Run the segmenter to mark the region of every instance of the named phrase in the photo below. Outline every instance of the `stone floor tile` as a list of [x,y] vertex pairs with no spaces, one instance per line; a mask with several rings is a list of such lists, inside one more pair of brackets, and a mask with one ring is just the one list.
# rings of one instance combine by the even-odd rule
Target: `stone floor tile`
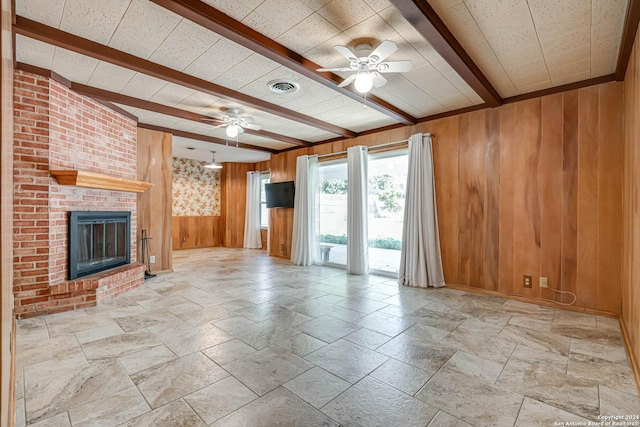
[[121,424],[152,410],[141,395],[137,388],[133,386],[108,396],[70,409],[68,413],[73,427],[107,427]]
[[227,364],[222,367],[247,386],[254,392],[261,396],[265,394],[304,372],[312,368],[313,364],[277,346],[272,346],[241,359],[233,361]]
[[389,359],[385,356],[345,340],[339,340],[305,356],[305,359],[317,365],[339,377],[351,383],[355,383]]
[[218,364],[223,365],[238,359],[255,354],[257,351],[252,347],[237,339],[233,339],[211,347],[202,351],[204,354]]
[[228,377],[184,397],[184,399],[208,425],[252,401],[259,397],[234,377]]
[[439,410],[434,407],[399,391],[371,377],[366,377],[325,406],[321,411],[345,426],[398,426],[409,427],[413,426],[420,427],[427,425]]
[[427,381],[432,375],[422,370],[394,359],[390,359],[372,372],[370,376],[384,382],[389,385],[409,395],[414,395]]
[[360,326],[329,316],[322,316],[302,324],[295,326],[298,330],[323,341],[329,343],[333,342],[361,328]]
[[457,418],[477,426],[512,426],[515,422],[524,397],[519,394],[504,390],[488,383],[482,379],[449,369],[443,368],[433,377],[429,381],[415,396],[420,399],[445,411]]
[[134,353],[118,358],[120,363],[130,375],[163,363],[176,359],[178,357],[164,345],[161,345]]
[[574,422],[574,425],[588,425],[590,420],[584,418],[530,398],[526,396],[515,425],[517,427],[543,427],[557,425],[553,423],[561,423]]
[[122,424],[117,427],[206,427],[206,425],[202,420],[184,400],[179,399],[158,408],[141,416]]
[[132,379],[151,407],[155,409],[163,405],[229,376],[227,372],[201,353],[197,352],[133,374]]
[[338,427],[337,423],[281,386],[212,424],[215,427],[273,426]]
[[472,427],[471,425],[443,411],[439,411],[431,422],[429,423],[427,427]]
[[321,408],[345,390],[351,386],[351,384],[318,367],[314,367],[282,385],[287,389],[316,408]]

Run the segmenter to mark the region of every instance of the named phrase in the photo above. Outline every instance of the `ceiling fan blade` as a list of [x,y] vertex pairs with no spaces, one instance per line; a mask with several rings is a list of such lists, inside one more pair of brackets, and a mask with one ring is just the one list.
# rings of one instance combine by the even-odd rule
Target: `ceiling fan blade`
[[217,125],[212,127],[212,129],[222,128],[228,126],[228,123],[222,123],[224,124]]
[[342,68],[321,68],[316,70],[316,71],[323,72],[332,72],[336,71],[340,72],[353,71],[353,69],[348,67],[344,67]]
[[396,61],[386,62],[380,63],[377,67],[377,71],[383,73],[387,73],[394,72],[398,73],[410,71],[412,68],[412,61],[408,60],[404,60],[400,61]]
[[379,88],[383,86],[387,83],[387,79],[386,79],[380,74],[376,72],[372,73],[373,77],[373,86],[377,88]]
[[261,130],[261,126],[256,124],[251,123],[247,123],[244,127],[245,127],[252,130],[257,131]]
[[[384,60],[398,49],[396,43],[388,40],[384,40],[376,49],[369,54],[369,58],[370,62],[374,63],[378,63]],[[376,57],[377,59],[373,58]]]
[[339,87],[343,87],[347,86],[353,82],[356,79],[357,75],[358,74],[352,74],[342,81],[338,86]]
[[339,45],[334,47],[338,52],[350,61],[357,61],[358,58],[356,54],[355,54],[348,48],[344,46]]

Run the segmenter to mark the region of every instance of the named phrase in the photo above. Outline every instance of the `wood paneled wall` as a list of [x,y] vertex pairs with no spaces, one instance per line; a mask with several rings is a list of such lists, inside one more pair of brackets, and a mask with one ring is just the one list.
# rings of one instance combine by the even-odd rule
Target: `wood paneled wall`
[[[277,257],[289,259],[291,254],[291,246],[293,223],[293,214],[294,210],[291,208],[273,208],[269,210],[270,255]],[[295,166],[297,157],[308,153],[306,149],[300,149],[283,153],[272,155],[269,162],[270,174],[270,182],[274,183],[288,181],[295,181],[296,176]],[[257,166],[264,166],[261,163]],[[260,170],[267,169],[261,167]]]
[[[546,276],[550,287],[573,292],[578,296],[575,306],[612,313],[621,313],[621,288],[623,124],[623,84],[608,83],[581,89],[501,106],[319,146],[272,155],[269,165],[272,181],[295,179],[295,157],[305,154],[320,154],[341,151],[352,145],[372,145],[404,139],[416,132],[434,132],[434,156],[440,237],[446,283],[484,289],[536,299],[560,299],[554,291],[539,288],[539,276]],[[279,246],[284,245],[285,258],[290,252],[293,211],[271,213],[271,255],[281,256]],[[533,275],[533,288],[522,287],[522,275]]]
[[222,246],[223,236],[223,221],[221,216],[174,216],[172,222],[172,244],[173,250],[217,247]]
[[246,207],[246,192],[247,172],[255,170],[255,164],[251,163],[225,163],[221,173],[221,213],[224,220],[224,229],[223,244],[225,247],[238,248],[242,248],[244,243],[244,227]]
[[13,311],[13,211],[13,57],[11,0],[0,0],[0,38],[2,56],[0,60],[0,105],[1,109],[0,122],[0,234],[2,238],[0,244],[0,312],[1,323],[0,330],[0,426],[11,426],[15,424],[14,418],[16,397],[15,392],[16,369],[15,360],[15,321]]
[[632,363],[637,379],[640,383],[640,369],[638,365],[640,358],[640,120],[639,115],[640,111],[640,37],[637,34],[625,79],[625,113],[624,182],[623,197],[625,202],[624,207],[623,231],[624,239],[623,249],[622,290],[622,321],[628,340],[628,346],[633,358]]
[[[425,130],[435,133],[434,152],[439,223],[446,282],[528,297],[560,300],[560,294],[539,287],[539,277],[546,276],[550,287],[575,293],[577,297],[576,306],[614,313],[621,312],[620,282],[623,140],[623,86],[619,83],[609,83],[440,120],[425,125]],[[523,275],[533,275],[533,288],[523,288]],[[562,301],[571,301],[567,295]]]
[[[172,135],[157,131],[139,128],[137,138],[138,145],[137,158],[137,175],[139,180],[154,183],[153,187],[138,195],[137,204],[137,235],[140,240],[142,229],[147,230],[147,236],[152,238],[149,242],[149,254],[156,257],[156,263],[151,265],[151,271],[172,271]],[[138,259],[142,261],[141,250],[142,245],[139,241],[138,250]]]

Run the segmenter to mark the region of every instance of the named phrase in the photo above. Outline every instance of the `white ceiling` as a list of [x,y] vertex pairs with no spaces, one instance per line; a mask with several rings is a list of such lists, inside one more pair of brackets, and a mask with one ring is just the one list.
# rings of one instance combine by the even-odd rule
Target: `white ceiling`
[[[369,130],[398,123],[393,118],[333,90],[146,0],[16,0],[16,14],[200,78],[236,91],[356,132]],[[503,98],[613,73],[615,67],[627,0],[429,0],[431,4]],[[372,90],[372,94],[417,118],[481,104],[483,100],[472,89],[387,0],[205,0],[206,3],[323,67],[343,66],[347,62],[333,47],[338,44],[350,46],[355,39],[395,40],[399,48],[388,60],[410,59],[414,68],[405,74],[387,74],[389,84]],[[52,70],[71,81],[174,107],[219,117],[221,108],[239,106],[267,131],[313,142],[334,138],[336,134],[185,87],[18,35],[16,39],[16,61]],[[121,106],[139,117],[140,122],[224,138],[224,129],[128,107]],[[268,90],[267,83],[275,79],[293,80],[300,85],[300,92],[288,95],[276,94]],[[290,144],[243,133],[239,141],[275,149],[289,148]],[[246,159],[246,153],[230,160]],[[207,154],[198,160],[210,160]]]

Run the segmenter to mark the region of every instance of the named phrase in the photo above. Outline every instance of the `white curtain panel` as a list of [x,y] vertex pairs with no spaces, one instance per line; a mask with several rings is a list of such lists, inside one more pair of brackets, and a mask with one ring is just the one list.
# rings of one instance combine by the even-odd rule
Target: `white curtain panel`
[[368,205],[367,201],[368,157],[368,151],[367,147],[361,146],[349,147],[347,151],[348,175],[347,230],[347,273],[357,275],[367,274],[368,270],[368,216],[367,211]]
[[316,214],[316,198],[319,175],[317,156],[305,156],[297,157],[296,174],[296,184],[294,202],[294,216],[291,255],[290,259],[292,263],[303,266],[315,264],[321,264],[318,225]]
[[432,146],[432,138],[420,133],[411,136],[409,140],[408,173],[405,204],[401,255],[401,261],[398,278],[400,284],[417,287],[441,287],[445,286],[439,239],[434,176]]
[[260,172],[247,172],[246,208],[244,235],[244,242],[243,247],[251,249],[262,248],[260,216],[260,189],[261,191]]

